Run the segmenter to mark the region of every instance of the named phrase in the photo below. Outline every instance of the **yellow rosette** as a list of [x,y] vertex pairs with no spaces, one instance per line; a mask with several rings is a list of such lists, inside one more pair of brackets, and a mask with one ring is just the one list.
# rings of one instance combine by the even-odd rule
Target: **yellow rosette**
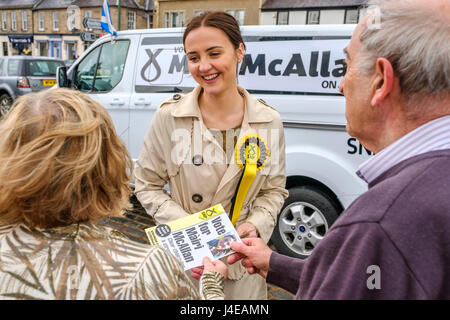
[[269,150],[264,140],[256,134],[246,134],[236,146],[235,155],[236,164],[241,167],[243,171],[234,195],[232,201],[232,205],[230,210],[231,220],[232,224],[235,226],[240,214],[241,209],[246,196],[249,189],[254,180],[257,171],[261,169],[265,165],[269,155]]

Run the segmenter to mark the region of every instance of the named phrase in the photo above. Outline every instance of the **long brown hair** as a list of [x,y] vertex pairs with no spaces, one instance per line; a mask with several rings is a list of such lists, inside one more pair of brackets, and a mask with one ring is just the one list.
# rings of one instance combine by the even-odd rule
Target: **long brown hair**
[[191,19],[187,25],[183,35],[183,45],[185,44],[185,40],[188,34],[193,30],[203,26],[213,27],[223,31],[227,36],[233,45],[235,49],[239,48],[240,43],[242,43],[245,49],[245,44],[241,34],[239,24],[235,18],[229,14],[225,12],[221,11],[207,11]]
[[129,205],[130,183],[132,162],[125,146],[116,134],[109,114],[99,103],[82,93],[68,89],[51,89],[37,93],[31,93],[21,97],[15,102],[10,112],[0,125],[0,224],[9,224],[24,222],[33,227],[49,228],[85,221],[95,222],[107,215],[117,215]]

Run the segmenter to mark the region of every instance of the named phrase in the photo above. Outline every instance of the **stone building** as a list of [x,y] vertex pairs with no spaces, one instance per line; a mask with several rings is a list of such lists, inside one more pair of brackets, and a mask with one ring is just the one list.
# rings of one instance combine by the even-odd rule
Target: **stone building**
[[31,52],[33,41],[33,18],[32,11],[34,4],[38,1],[34,0],[11,1],[0,0],[0,21],[1,25],[0,30],[0,55],[22,54]]
[[368,0],[266,0],[261,7],[261,14],[260,23],[264,25],[311,24],[354,24],[359,22],[360,17],[364,15],[364,10],[360,7],[365,4]]
[[196,15],[207,10],[223,10],[233,15],[238,20],[241,25],[258,25],[260,17],[260,10],[263,0],[159,0],[155,0],[155,10],[156,12],[155,27],[163,28],[168,27],[184,27],[187,21]]
[[[1,55],[30,54],[37,56],[46,56],[59,58],[65,60],[76,59],[93,41],[84,41],[81,36],[84,32],[94,33],[98,37],[105,33],[101,30],[87,29],[83,26],[83,19],[87,17],[100,20],[102,10],[103,0],[24,0],[8,1],[0,0],[0,19],[6,16],[6,22],[2,24],[0,39],[2,43]],[[113,24],[118,31],[122,30],[151,28],[153,24],[153,0],[108,0]],[[26,29],[22,28],[26,24]]]
[[[362,5],[368,0],[108,0],[113,24],[117,30],[152,28],[183,27],[193,17],[207,10],[223,10],[231,14],[243,25],[308,24],[330,24],[357,23],[364,12]],[[103,0],[0,0],[0,55],[27,54],[56,57],[66,60],[76,58],[92,43],[92,39],[88,40],[82,39],[81,34],[87,32],[95,34],[94,38],[102,35],[105,31],[85,29],[82,22],[85,17],[100,19],[101,15]]]
[[[105,32],[101,30],[86,30],[81,22],[86,17],[97,19],[101,18],[103,0],[83,0],[74,1],[62,0],[44,0],[35,5],[33,10],[34,24],[35,43],[33,55],[58,57],[64,59],[76,59],[91,43],[82,40],[80,36],[82,32],[92,32],[100,35]],[[130,0],[121,0],[120,17],[119,15],[118,0],[109,0],[110,9],[112,22],[117,30],[140,29],[148,27],[148,23],[151,15],[138,2]],[[79,12],[74,14],[67,14],[70,10],[69,6],[75,6],[79,8]],[[68,15],[72,16],[72,21],[68,22]]]

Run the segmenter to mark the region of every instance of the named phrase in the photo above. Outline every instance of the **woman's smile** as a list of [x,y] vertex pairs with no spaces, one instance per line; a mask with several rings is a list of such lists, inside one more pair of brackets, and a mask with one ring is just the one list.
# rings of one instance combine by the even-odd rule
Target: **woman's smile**
[[219,73],[213,73],[215,74],[206,75],[208,76],[203,76],[203,79],[207,81],[207,82],[211,82],[216,79],[219,75]]

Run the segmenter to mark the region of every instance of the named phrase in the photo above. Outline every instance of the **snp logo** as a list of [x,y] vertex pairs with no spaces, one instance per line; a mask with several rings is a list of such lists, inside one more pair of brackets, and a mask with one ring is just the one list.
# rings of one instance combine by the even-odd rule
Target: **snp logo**
[[366,273],[370,275],[367,280],[366,283],[368,289],[371,290],[377,289],[381,289],[381,270],[379,266],[375,265],[371,265],[367,267]]

